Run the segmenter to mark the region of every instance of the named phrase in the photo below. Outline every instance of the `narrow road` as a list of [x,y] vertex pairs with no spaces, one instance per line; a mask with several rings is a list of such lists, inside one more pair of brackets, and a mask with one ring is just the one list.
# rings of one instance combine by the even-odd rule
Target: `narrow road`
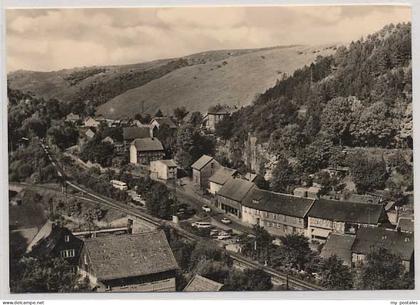
[[[72,188],[86,195],[97,200],[97,202],[120,210],[150,223],[156,226],[160,226],[164,224],[171,226],[183,237],[192,241],[199,241],[204,239],[189,232],[172,222],[156,218],[146,213],[109,198],[105,197],[90,190],[67,180],[65,173],[56,160],[50,153],[45,145],[40,143],[49,159],[56,169],[58,174],[63,180],[63,182]],[[230,256],[236,261],[251,268],[258,269],[262,269],[276,279],[285,282],[287,281],[289,286],[297,290],[325,290],[325,288],[319,286],[293,277],[266,266],[264,266],[237,253],[228,251]],[[206,239],[206,242],[214,243],[216,245],[220,247],[220,244],[214,241]]]

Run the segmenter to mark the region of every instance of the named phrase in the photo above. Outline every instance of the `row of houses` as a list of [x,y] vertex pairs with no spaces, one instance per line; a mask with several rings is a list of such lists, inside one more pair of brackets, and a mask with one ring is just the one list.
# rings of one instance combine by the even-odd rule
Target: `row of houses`
[[406,271],[412,271],[414,267],[414,234],[382,227],[376,228],[363,227],[359,229],[355,235],[332,233],[328,238],[321,251],[320,256],[326,258],[334,255],[341,259],[345,265],[352,267],[360,267],[366,262],[368,254],[375,248],[384,248],[395,255],[399,256]]
[[326,245],[325,256],[328,251],[337,255],[343,251],[341,244],[348,245],[346,252],[347,257],[351,257],[351,266],[359,266],[366,261],[367,256],[373,247],[384,247],[401,258],[407,271],[413,267],[414,251],[414,243],[412,231],[393,228],[388,221],[383,205],[370,203],[349,202],[336,200],[307,198],[261,190],[250,182],[240,178],[231,178],[218,192],[216,198],[216,206],[232,216],[237,218],[245,224],[263,226],[272,236],[283,236],[287,234],[301,234],[307,236],[311,241]]
[[[213,201],[215,206],[244,224],[262,226],[271,234],[275,236],[283,236],[287,234],[301,234],[307,236],[311,241],[326,245],[326,249],[333,249],[338,236],[343,239],[338,244],[346,244],[350,240],[357,241],[367,237],[365,242],[358,242],[348,250],[355,255],[351,260],[355,266],[365,260],[371,246],[378,244],[378,238],[383,236],[383,245],[395,253],[400,254],[395,248],[404,247],[404,253],[402,257],[409,268],[414,245],[412,234],[413,223],[411,219],[404,221],[396,228],[388,221],[388,217],[383,204],[379,201],[368,200],[360,202],[329,199],[317,197],[315,189],[298,190],[294,195],[278,193],[260,189],[250,180],[250,175],[241,176],[236,170],[225,168],[210,156],[203,156],[193,164],[193,181],[201,187],[207,188],[209,192],[215,196]],[[400,246],[395,246],[394,240],[398,240]]]

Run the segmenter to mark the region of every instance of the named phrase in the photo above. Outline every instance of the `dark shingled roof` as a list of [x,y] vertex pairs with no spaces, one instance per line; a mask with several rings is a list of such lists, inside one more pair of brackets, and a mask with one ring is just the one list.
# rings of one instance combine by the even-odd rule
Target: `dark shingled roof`
[[242,202],[242,201],[253,187],[256,187],[255,184],[246,180],[238,178],[234,178],[229,180],[221,187],[221,188],[218,193],[218,197],[219,196],[225,197],[238,202]]
[[344,222],[368,224],[378,224],[383,211],[384,210],[383,205],[377,204],[360,203],[323,199],[318,199],[313,205],[308,214],[309,217],[325,219]]
[[215,292],[220,291],[220,290],[223,286],[223,284],[217,282],[196,274],[190,281],[184,289],[184,292]]
[[[58,252],[62,249],[75,249],[75,256],[67,259],[71,264],[77,264],[79,256],[78,256],[83,245],[83,241],[76,237],[72,235],[71,231],[67,228],[55,225],[48,220],[28,246],[27,248],[27,252],[30,252],[31,256],[40,257],[58,255]],[[65,237],[67,234],[70,238],[68,243],[64,242]]]
[[178,269],[178,266],[165,235],[163,231],[158,230],[156,231],[148,232],[137,234],[130,234],[117,236],[113,235],[88,239],[84,243],[90,259],[92,268],[99,281],[149,275]]
[[164,149],[162,143],[156,138],[143,138],[141,139],[135,139],[131,144],[136,146],[137,151],[143,152],[152,151],[163,151]]
[[286,194],[277,193],[259,189],[255,187],[245,198],[242,203],[244,206],[256,209],[273,213],[291,216],[296,217],[304,218],[314,203],[315,199],[305,198],[295,196]]
[[400,218],[398,222],[397,228],[404,232],[409,232],[413,233],[414,231],[414,220],[409,218]]
[[199,159],[192,164],[191,167],[194,169],[200,170],[211,161],[213,160],[213,157],[206,155],[202,155]]
[[358,229],[355,241],[352,248],[353,253],[363,254],[367,255],[373,248],[385,248],[392,253],[401,257],[401,259],[406,261],[410,260],[414,250],[414,238],[413,234],[400,232],[383,228],[362,228],[364,227]]
[[211,106],[213,107],[209,107],[207,114],[220,115],[226,115],[231,113],[232,111],[232,109],[230,107],[226,106],[219,107],[215,106]]
[[222,167],[216,171],[209,179],[210,182],[213,182],[222,185],[226,183],[237,171],[235,169],[225,168],[227,167]]
[[156,117],[151,120],[152,123],[155,119],[158,123],[160,127],[161,126],[165,124],[168,125],[169,128],[177,128],[176,124],[175,124],[171,118],[167,117]]
[[147,127],[126,127],[124,128],[123,129],[123,139],[128,141],[140,138],[149,138],[150,136],[150,129]]
[[324,258],[327,258],[331,256],[335,255],[342,260],[346,265],[351,266],[352,257],[351,254],[351,250],[356,237],[355,235],[344,235],[333,233],[331,233],[321,251],[320,256]]
[[170,160],[157,160],[153,162],[159,162],[164,164],[169,167],[177,167],[177,166],[176,162],[172,159],[168,159]]

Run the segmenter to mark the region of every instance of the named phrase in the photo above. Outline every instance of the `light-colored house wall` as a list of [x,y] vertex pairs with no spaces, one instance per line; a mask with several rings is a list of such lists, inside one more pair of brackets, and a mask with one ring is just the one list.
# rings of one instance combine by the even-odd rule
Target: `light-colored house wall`
[[274,235],[281,236],[288,234],[300,234],[307,235],[305,219],[286,215],[263,211],[248,207],[242,206],[242,221],[249,224],[253,225],[258,224],[266,229],[270,233]]
[[209,182],[208,180],[221,166],[217,161],[213,159],[208,163],[200,170],[193,169],[193,182],[198,185],[202,188],[207,189],[209,188]]
[[207,129],[211,131],[215,131],[216,124],[222,120],[224,116],[227,116],[227,114],[207,114],[206,121],[206,125],[205,125]]
[[166,180],[170,179],[174,179],[176,178],[176,174],[177,168],[175,167],[170,167],[167,165],[159,161],[151,161],[150,164],[150,170],[152,175],[155,175],[156,178]]
[[89,127],[95,127],[95,128],[99,126],[100,124],[100,122],[95,120],[96,119],[90,118],[89,117],[86,121],[85,119],[84,126]]
[[223,185],[215,183],[210,181],[209,184],[209,193],[210,193],[214,195],[220,190]]
[[130,145],[130,163],[134,164],[138,164],[137,154],[137,150],[135,146],[136,145]]

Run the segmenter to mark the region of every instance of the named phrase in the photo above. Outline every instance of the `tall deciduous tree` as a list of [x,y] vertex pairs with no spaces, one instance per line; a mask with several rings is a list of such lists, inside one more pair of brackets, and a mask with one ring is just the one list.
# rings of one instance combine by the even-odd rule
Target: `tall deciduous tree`
[[175,108],[173,112],[174,116],[177,121],[177,122],[181,122],[185,117],[188,113],[188,112],[184,106],[180,107]]
[[401,260],[401,258],[391,253],[386,248],[379,248],[371,251],[367,256],[367,264],[362,268],[361,280],[362,288],[375,290],[382,289],[405,289],[402,286],[406,285],[404,270]]
[[341,97],[337,97],[329,101],[325,107],[321,115],[321,122],[322,130],[330,136],[337,143],[345,143],[350,141],[349,134],[350,125],[352,124],[358,113],[358,109],[361,107],[361,102],[354,97],[349,97],[345,98]]
[[296,184],[296,180],[297,176],[295,172],[293,167],[285,157],[280,156],[272,172],[271,185],[271,190],[278,192],[287,192]]
[[61,258],[53,258],[51,257],[39,259],[30,257],[24,257],[18,262],[17,269],[11,278],[11,291],[17,293],[27,292],[37,293],[54,292],[58,293],[67,292],[73,292],[77,290],[78,275],[74,272],[71,269],[67,262]]
[[320,266],[321,284],[324,288],[339,290],[347,290],[353,288],[353,279],[352,274],[349,267],[343,265],[342,259],[336,258],[338,257],[334,255],[324,260],[323,260]]
[[215,133],[216,135],[224,140],[226,140],[230,139],[233,133],[233,129],[234,123],[231,117],[229,116],[225,116],[222,120],[217,123],[215,127]]
[[150,192],[146,193],[146,207],[148,212],[153,216],[158,217],[164,219],[169,219],[173,212],[174,199],[173,196],[167,188],[166,186],[160,183],[155,183],[150,187]]
[[190,124],[188,124],[180,128],[178,132],[177,139],[177,151],[176,158],[178,162],[183,168],[187,169],[190,165],[204,154],[214,155],[215,145],[213,138],[202,134],[199,129]]
[[358,192],[364,192],[383,188],[387,179],[388,175],[385,161],[372,158],[363,153],[357,153],[349,157],[350,172],[356,185]]
[[288,266],[293,268],[304,269],[305,265],[311,260],[313,253],[309,247],[309,243],[308,238],[302,235],[292,234],[288,234],[288,235],[280,237],[282,244],[280,248],[279,254],[277,258],[273,258],[273,260],[277,260],[277,264]]

